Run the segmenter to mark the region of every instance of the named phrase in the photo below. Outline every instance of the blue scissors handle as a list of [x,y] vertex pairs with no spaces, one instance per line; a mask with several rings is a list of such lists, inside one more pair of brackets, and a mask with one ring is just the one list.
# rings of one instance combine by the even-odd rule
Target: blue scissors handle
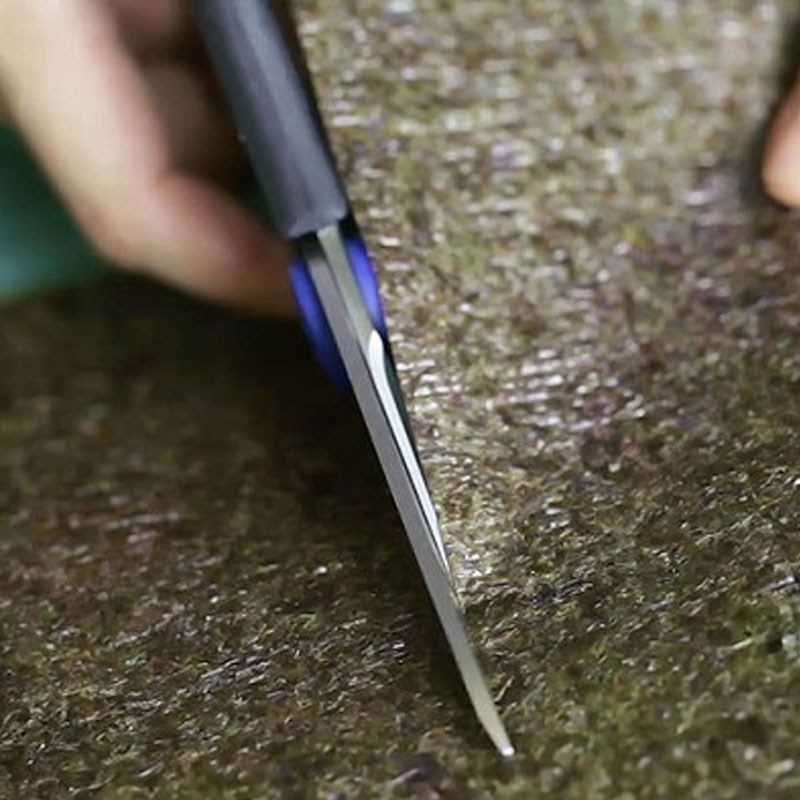
[[[311,343],[318,360],[334,383],[345,390],[351,387],[343,361],[304,256],[299,251],[292,262],[290,274],[293,290],[305,331]],[[378,285],[368,252],[360,236],[352,234],[345,238],[345,246],[352,271],[373,324],[383,337],[387,339],[386,325]]]

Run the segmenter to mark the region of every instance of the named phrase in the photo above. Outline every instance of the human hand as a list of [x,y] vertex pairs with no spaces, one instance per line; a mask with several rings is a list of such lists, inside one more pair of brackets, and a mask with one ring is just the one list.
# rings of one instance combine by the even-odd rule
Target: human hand
[[0,0],[0,114],[19,129],[71,212],[97,251],[114,265],[143,272],[198,295],[259,312],[287,315],[293,306],[287,279],[288,248],[264,228],[258,219],[223,188],[222,182],[241,171],[244,162],[230,121],[217,97],[192,34],[188,0]]
[[788,206],[800,208],[800,81],[799,79],[776,116],[768,136],[762,168],[762,178],[765,189],[773,198]]

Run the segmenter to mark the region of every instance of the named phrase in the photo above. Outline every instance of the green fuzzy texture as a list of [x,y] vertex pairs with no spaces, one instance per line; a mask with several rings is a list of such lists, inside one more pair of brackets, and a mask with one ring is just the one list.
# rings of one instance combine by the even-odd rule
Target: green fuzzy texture
[[538,798],[794,798],[800,794],[800,247],[794,217],[765,203],[753,178],[763,126],[792,69],[783,42],[795,4],[779,0],[641,0],[475,2],[307,0],[299,5],[300,26],[336,152],[381,280],[395,355],[471,629],[519,756],[502,765],[474,719],[444,646],[355,407],[324,383],[295,327],[246,322],[139,284],[114,283],[19,305],[0,316],[0,526],[0,796],[19,797],[531,800]]
[[94,280],[104,276],[104,269],[59,203],[19,138],[0,122],[0,303],[57,287]]

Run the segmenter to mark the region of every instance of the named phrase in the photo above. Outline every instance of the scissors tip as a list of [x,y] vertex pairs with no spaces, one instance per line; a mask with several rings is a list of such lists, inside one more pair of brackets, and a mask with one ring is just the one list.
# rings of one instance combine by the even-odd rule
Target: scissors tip
[[485,729],[502,758],[508,760],[516,756],[516,751],[503,724],[497,718],[492,725],[486,725]]
[[504,730],[503,735],[495,737],[495,744],[502,758],[507,759],[511,759],[516,756],[516,751]]
[[509,742],[499,748],[499,752],[504,759],[509,759],[513,758],[516,754],[515,748]]

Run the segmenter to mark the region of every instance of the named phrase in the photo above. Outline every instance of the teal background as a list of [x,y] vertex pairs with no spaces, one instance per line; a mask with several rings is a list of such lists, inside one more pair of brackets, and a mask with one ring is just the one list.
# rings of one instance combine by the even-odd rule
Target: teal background
[[9,130],[0,126],[0,301],[23,296],[64,285],[97,278],[107,270],[93,254],[52,191],[21,141]]

